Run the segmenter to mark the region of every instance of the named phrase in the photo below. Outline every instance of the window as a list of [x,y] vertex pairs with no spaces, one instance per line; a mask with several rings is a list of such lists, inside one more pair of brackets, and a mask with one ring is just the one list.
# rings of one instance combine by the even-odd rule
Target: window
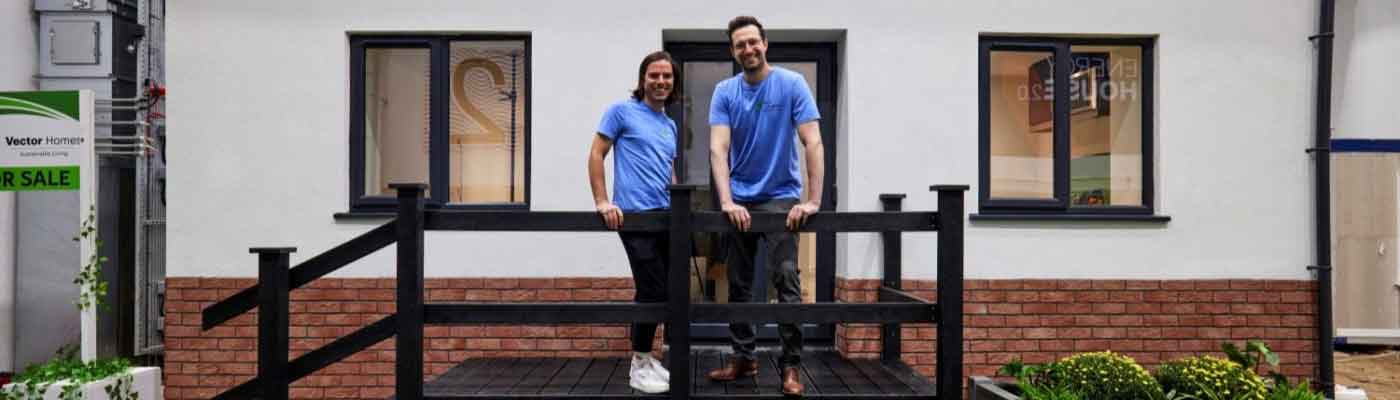
[[429,206],[453,208],[528,208],[529,124],[529,37],[523,36],[351,36],[351,149],[350,206],[352,211],[388,211],[396,204],[390,182],[427,182]]
[[979,213],[983,215],[1151,215],[1153,211],[1152,129],[1153,93],[1153,38],[1122,38],[1102,39],[993,37],[983,36],[979,44],[979,130],[980,140]]

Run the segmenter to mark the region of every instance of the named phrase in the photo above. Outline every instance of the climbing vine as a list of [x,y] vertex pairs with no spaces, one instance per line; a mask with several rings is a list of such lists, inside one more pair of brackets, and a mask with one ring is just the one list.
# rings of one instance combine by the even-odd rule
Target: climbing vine
[[80,311],[86,311],[102,305],[108,290],[108,283],[101,279],[101,267],[108,259],[101,255],[102,241],[96,238],[96,215],[95,206],[90,206],[86,216],[81,223],[78,235],[72,239],[80,244],[85,241],[93,243],[93,252],[84,263],[73,283],[78,285],[80,290],[79,297],[74,301]]

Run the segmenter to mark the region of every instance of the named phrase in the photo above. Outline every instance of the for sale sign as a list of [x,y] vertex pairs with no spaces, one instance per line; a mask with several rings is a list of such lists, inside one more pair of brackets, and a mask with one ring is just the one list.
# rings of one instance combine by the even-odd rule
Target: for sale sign
[[91,119],[91,98],[87,92],[71,91],[44,91],[40,92],[0,92],[0,156],[0,191],[79,191],[81,166],[88,163],[93,146],[93,123]]

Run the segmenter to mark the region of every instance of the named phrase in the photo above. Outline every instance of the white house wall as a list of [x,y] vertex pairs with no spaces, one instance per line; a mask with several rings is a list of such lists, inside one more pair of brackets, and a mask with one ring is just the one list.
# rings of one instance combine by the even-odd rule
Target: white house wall
[[[0,56],[0,87],[0,91],[22,91],[35,89],[37,26],[29,2],[15,1],[0,2]],[[15,272],[15,197],[13,192],[0,192],[0,372],[14,372],[13,355]]]
[[[843,31],[840,95],[839,209],[850,211],[879,210],[878,193],[908,193],[905,209],[930,210],[935,202],[929,184],[971,184],[967,210],[975,213],[978,165],[977,48],[979,33],[1159,35],[1156,50],[1155,203],[1171,223],[971,223],[966,240],[968,278],[1193,278],[1309,278],[1304,266],[1312,262],[1310,159],[1303,151],[1311,137],[1313,49],[1305,38],[1315,30],[1316,8],[1312,1],[960,1],[748,1],[666,2],[490,1],[466,2],[342,0],[298,1],[256,0],[240,2],[169,2],[169,276],[249,277],[257,273],[250,246],[298,246],[293,262],[303,260],[371,228],[368,223],[336,222],[331,216],[348,205],[348,32],[529,32],[532,39],[531,209],[591,211],[585,168],[586,150],[602,110],[633,87],[636,64],[645,53],[662,47],[663,29],[718,29],[736,14],[757,15],[770,30],[801,29]],[[626,276],[629,272],[615,235],[588,233],[434,233],[427,235],[426,275],[474,277]],[[876,235],[850,233],[840,240],[838,274],[853,278],[879,277],[880,249]],[[907,234],[904,263],[907,278],[934,278],[934,234]],[[386,249],[335,274],[346,277],[392,276],[393,250]]]
[[37,24],[30,4],[26,1],[0,1],[0,54],[5,54],[0,59],[0,91],[34,90],[35,85],[34,76],[36,72]]

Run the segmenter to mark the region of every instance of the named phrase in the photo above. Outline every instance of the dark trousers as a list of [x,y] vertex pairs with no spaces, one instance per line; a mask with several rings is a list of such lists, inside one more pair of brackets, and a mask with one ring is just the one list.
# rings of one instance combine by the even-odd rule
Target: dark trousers
[[[728,234],[726,240],[729,287],[729,303],[739,303],[757,301],[766,302],[767,288],[759,288],[760,298],[754,299],[753,279],[760,238],[767,244],[763,268],[769,282],[776,288],[779,303],[802,303],[797,258],[797,234],[787,231],[777,232],[745,232]],[[799,364],[802,345],[802,332],[798,324],[779,324],[779,332],[783,353],[780,359],[783,366],[795,366]],[[755,360],[755,325],[747,323],[730,323],[730,331],[733,348],[737,356],[749,360]],[[779,212],[787,213],[798,201],[794,199],[776,199],[758,203],[739,203],[750,211]]]
[[[620,232],[619,234],[628,258],[635,289],[634,301],[641,303],[663,303],[668,301],[667,290],[667,266],[670,259],[669,246],[669,232]],[[638,352],[651,352],[658,324],[654,323],[638,323],[631,326],[632,350]],[[688,327],[667,330],[686,332]]]

